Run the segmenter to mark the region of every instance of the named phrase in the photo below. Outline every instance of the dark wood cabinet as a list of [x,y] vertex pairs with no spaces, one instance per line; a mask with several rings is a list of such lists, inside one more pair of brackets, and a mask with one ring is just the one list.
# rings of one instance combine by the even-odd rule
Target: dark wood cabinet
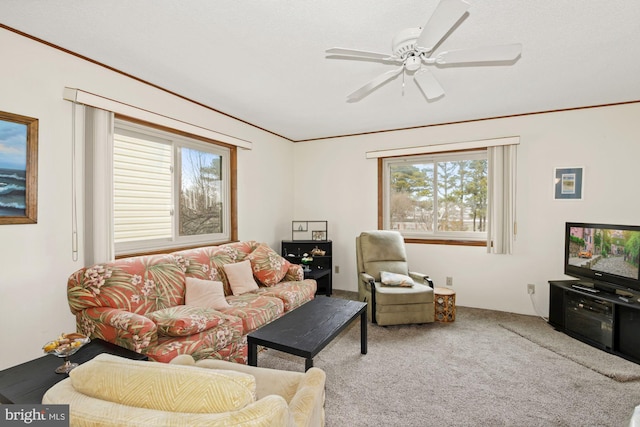
[[[282,240],[282,255],[290,262],[296,264],[303,264],[302,259],[305,253],[309,255],[313,259],[308,266],[308,271],[305,271],[305,279],[314,279],[317,283],[317,294],[324,294],[328,296],[332,295],[332,241],[328,240]],[[314,254],[314,249],[321,251],[325,251],[323,255]]]
[[557,329],[588,344],[606,351],[623,357],[636,363],[640,363],[640,294],[626,292],[622,296],[613,289],[609,290],[596,289],[576,280],[564,280],[562,281],[550,281],[549,317],[548,322]]

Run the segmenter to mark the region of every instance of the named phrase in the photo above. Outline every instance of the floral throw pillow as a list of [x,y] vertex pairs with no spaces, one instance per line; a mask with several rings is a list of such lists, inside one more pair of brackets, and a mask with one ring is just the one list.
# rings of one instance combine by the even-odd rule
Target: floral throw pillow
[[401,274],[382,271],[380,272],[381,278],[381,283],[387,286],[410,287],[414,285],[413,281],[409,276]]
[[280,282],[285,276],[289,270],[290,262],[285,259],[266,244],[260,244],[248,257],[252,267],[253,275],[257,278],[259,282],[265,286],[273,286]]
[[224,318],[223,314],[208,308],[181,305],[158,310],[144,315],[156,323],[159,335],[170,336],[188,336],[205,331],[218,325]]

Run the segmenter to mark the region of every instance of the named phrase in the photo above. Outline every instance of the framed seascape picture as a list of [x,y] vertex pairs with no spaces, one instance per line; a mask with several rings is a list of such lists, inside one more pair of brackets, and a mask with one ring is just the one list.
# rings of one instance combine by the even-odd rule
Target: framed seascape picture
[[583,196],[584,183],[583,178],[584,167],[568,167],[566,168],[555,168],[554,173],[554,198],[557,200],[581,200]]
[[0,224],[32,224],[37,222],[37,157],[38,135],[38,119],[0,111]]

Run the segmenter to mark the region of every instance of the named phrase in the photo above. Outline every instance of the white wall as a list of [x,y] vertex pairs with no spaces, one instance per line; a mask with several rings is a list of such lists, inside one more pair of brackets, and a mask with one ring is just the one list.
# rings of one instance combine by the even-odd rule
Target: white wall
[[[518,158],[518,233],[514,255],[488,255],[485,248],[453,246],[409,244],[407,248],[411,269],[429,274],[439,286],[445,286],[445,277],[452,276],[458,305],[529,314],[536,314],[525,286],[529,283],[537,284],[534,299],[539,314],[548,314],[548,280],[568,278],[563,275],[564,222],[569,221],[585,221],[621,224],[640,224],[640,200],[637,196],[640,152],[640,103],[430,127],[417,129],[299,143],[295,147],[295,217],[329,220],[329,237],[334,243],[334,264],[340,266],[340,274],[334,274],[334,288],[356,291],[355,238],[361,231],[377,228],[377,161],[364,158],[367,151],[520,135]],[[553,179],[554,167],[581,166],[585,168],[584,201],[556,201],[553,197]],[[365,100],[353,108],[366,108]]]
[[0,110],[39,119],[38,203],[38,223],[30,225],[0,225],[0,340],[3,349],[0,353],[0,370],[42,355],[42,345],[62,332],[75,331],[75,323],[66,300],[66,282],[70,274],[84,265],[82,257],[74,263],[71,251],[71,165],[71,103],[62,100],[64,86],[79,88],[177,118],[187,119],[215,130],[254,142],[254,150],[238,150],[238,238],[264,241],[278,248],[280,238],[289,230],[292,209],[293,143],[224,116],[197,106],[146,85],[0,28],[0,54],[3,59],[0,68]]

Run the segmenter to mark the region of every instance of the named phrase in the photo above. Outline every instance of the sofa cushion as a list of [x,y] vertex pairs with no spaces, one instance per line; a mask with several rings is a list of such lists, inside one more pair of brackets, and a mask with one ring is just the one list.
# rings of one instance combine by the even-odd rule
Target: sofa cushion
[[188,336],[205,331],[218,325],[222,319],[222,314],[212,309],[192,306],[181,305],[155,311],[144,315],[156,323],[159,335],[174,336]]
[[186,280],[185,305],[201,307],[209,307],[218,310],[231,307],[230,306],[225,297],[224,288],[222,282],[218,281],[213,281],[187,277]]
[[267,245],[262,243],[246,258],[250,261],[253,273],[260,283],[266,286],[272,286],[280,282],[285,276],[289,269],[290,262],[285,259]]
[[183,366],[131,360],[107,354],[102,354],[72,370],[70,376],[73,387],[79,392],[92,397],[129,406],[174,412],[197,413],[217,413],[238,410],[255,401],[256,382],[252,375],[235,372],[232,376],[217,370],[199,369]]
[[148,357],[159,362],[167,362],[181,354],[190,354],[197,360],[205,358],[213,358],[238,361],[246,364],[247,350],[247,342],[243,335],[243,323],[241,318],[221,313],[221,322],[217,326],[202,332],[187,336],[176,337],[172,336],[159,336],[155,345],[144,352]]
[[384,286],[376,282],[376,308],[378,311],[385,310],[384,306],[398,306],[398,310],[403,310],[402,306],[405,305],[404,310],[410,310],[409,306],[415,304],[429,304],[434,302],[434,294],[433,289],[428,286],[422,284],[416,283],[411,287]]
[[292,310],[313,299],[317,290],[317,282],[313,278],[300,281],[283,282],[271,287],[261,287],[258,292],[260,295],[274,297],[278,298],[284,302],[284,311],[287,312]]
[[243,336],[278,318],[284,313],[284,306],[283,301],[278,298],[263,296],[253,293],[246,293],[238,296],[229,296],[228,300],[230,304],[230,308],[222,310],[225,314],[237,317],[241,319],[243,324]]
[[234,296],[241,295],[258,289],[258,286],[253,276],[250,260],[246,260],[241,262],[226,264],[223,267],[229,281],[232,292]]

